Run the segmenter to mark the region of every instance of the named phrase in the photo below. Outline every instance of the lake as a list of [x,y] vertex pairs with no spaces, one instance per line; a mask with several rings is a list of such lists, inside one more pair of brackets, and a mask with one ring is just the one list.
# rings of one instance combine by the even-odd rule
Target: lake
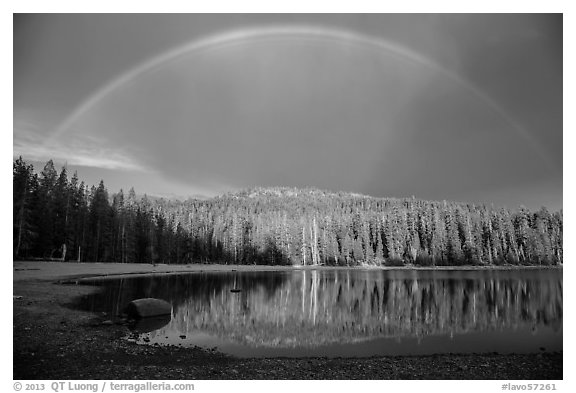
[[562,350],[562,269],[552,269],[448,271],[430,270],[323,269],[299,269],[283,271],[249,272],[205,272],[184,274],[130,277],[82,281],[82,283],[101,286],[101,290],[92,295],[81,297],[78,304],[82,309],[119,315],[128,302],[136,298],[155,297],[169,301],[173,307],[172,317],[146,320],[134,326],[129,338],[143,344],[177,345],[191,347],[217,348],[221,352],[243,357],[269,357],[411,355],[442,353],[521,353]]

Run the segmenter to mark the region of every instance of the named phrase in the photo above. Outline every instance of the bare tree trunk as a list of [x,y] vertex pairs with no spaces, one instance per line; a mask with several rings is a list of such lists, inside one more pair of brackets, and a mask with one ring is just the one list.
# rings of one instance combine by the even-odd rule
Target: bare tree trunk
[[319,261],[318,242],[317,225],[316,221],[316,217],[314,215],[313,222],[313,245],[314,261],[314,265],[318,265]]
[[100,224],[98,221],[97,229],[97,233],[95,245],[95,258],[94,262],[98,262],[99,240],[100,242]]
[[311,263],[312,265],[316,265],[315,251],[314,244],[314,238],[312,226],[310,226],[309,229],[311,241],[310,247],[311,249]]
[[64,241],[62,255],[62,259],[63,263],[65,260],[66,254],[67,248],[66,250],[67,234],[68,220],[69,212],[69,208],[70,192],[68,192],[65,213],[64,237]]
[[150,253],[151,259],[150,263],[154,264],[154,249],[153,228],[152,224],[151,222],[149,234],[150,234]]
[[[122,263],[126,263],[126,250],[125,231],[125,224],[126,223],[122,222],[121,239],[121,261]],[[123,220],[124,222],[124,217]]]
[[306,265],[306,252],[305,233],[305,228],[303,224],[302,231],[302,249],[301,247],[303,261],[303,265]]
[[21,246],[22,230],[24,223],[23,224],[24,218],[24,214],[26,198],[27,190],[27,181],[25,184],[23,197],[22,198],[22,203],[19,214],[19,222],[18,239],[16,248],[15,253],[15,257],[19,256],[19,251]]

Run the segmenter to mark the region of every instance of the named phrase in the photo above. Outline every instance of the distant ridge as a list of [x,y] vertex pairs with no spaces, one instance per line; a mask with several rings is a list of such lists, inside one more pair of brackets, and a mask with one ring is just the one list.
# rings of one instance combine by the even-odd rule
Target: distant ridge
[[253,187],[230,194],[242,197],[247,197],[251,198],[272,196],[281,197],[295,197],[307,195],[307,196],[326,197],[340,197],[345,196],[365,198],[373,198],[373,197],[356,193],[344,192],[343,191],[337,192],[311,187],[302,188],[290,187]]
[[145,195],[152,200],[159,200],[161,199],[173,201],[199,200],[208,200],[212,198],[208,196],[200,194],[187,195],[167,194],[140,194],[136,193],[137,197],[141,198]]
[[280,198],[334,198],[357,199],[369,199],[375,201],[424,201],[438,204],[453,203],[465,206],[474,206],[487,207],[492,205],[481,203],[473,203],[461,201],[437,200],[430,201],[418,198],[412,195],[403,197],[393,196],[373,196],[354,192],[344,191],[334,191],[312,187],[303,187],[305,188],[273,186],[275,187],[253,187],[225,193],[220,195],[204,199],[206,200],[222,198],[249,198],[253,199]]

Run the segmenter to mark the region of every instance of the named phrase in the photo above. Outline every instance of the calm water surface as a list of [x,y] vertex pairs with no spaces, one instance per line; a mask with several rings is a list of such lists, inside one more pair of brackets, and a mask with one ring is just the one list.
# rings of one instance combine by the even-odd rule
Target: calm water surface
[[208,347],[239,356],[356,356],[486,352],[514,353],[562,350],[562,270],[484,271],[403,271],[318,269],[268,272],[214,272],[99,280],[88,283],[103,287],[97,294],[83,297],[80,302],[81,308],[119,315],[129,301],[149,296],[164,299],[174,305],[171,318],[148,320],[134,327],[134,339],[141,343]]

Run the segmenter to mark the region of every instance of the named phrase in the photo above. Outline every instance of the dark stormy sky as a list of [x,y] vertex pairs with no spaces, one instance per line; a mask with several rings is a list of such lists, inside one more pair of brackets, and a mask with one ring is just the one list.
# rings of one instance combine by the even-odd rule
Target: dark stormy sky
[[134,186],[137,192],[165,196],[212,195],[252,186],[308,186],[373,195],[491,203],[514,208],[522,204],[534,209],[544,205],[554,210],[562,208],[562,15],[467,14],[435,15],[365,14],[311,15],[15,15],[14,20],[14,117],[13,154],[34,162],[37,169],[51,157],[60,166],[66,163],[91,185],[103,178],[111,193]]

